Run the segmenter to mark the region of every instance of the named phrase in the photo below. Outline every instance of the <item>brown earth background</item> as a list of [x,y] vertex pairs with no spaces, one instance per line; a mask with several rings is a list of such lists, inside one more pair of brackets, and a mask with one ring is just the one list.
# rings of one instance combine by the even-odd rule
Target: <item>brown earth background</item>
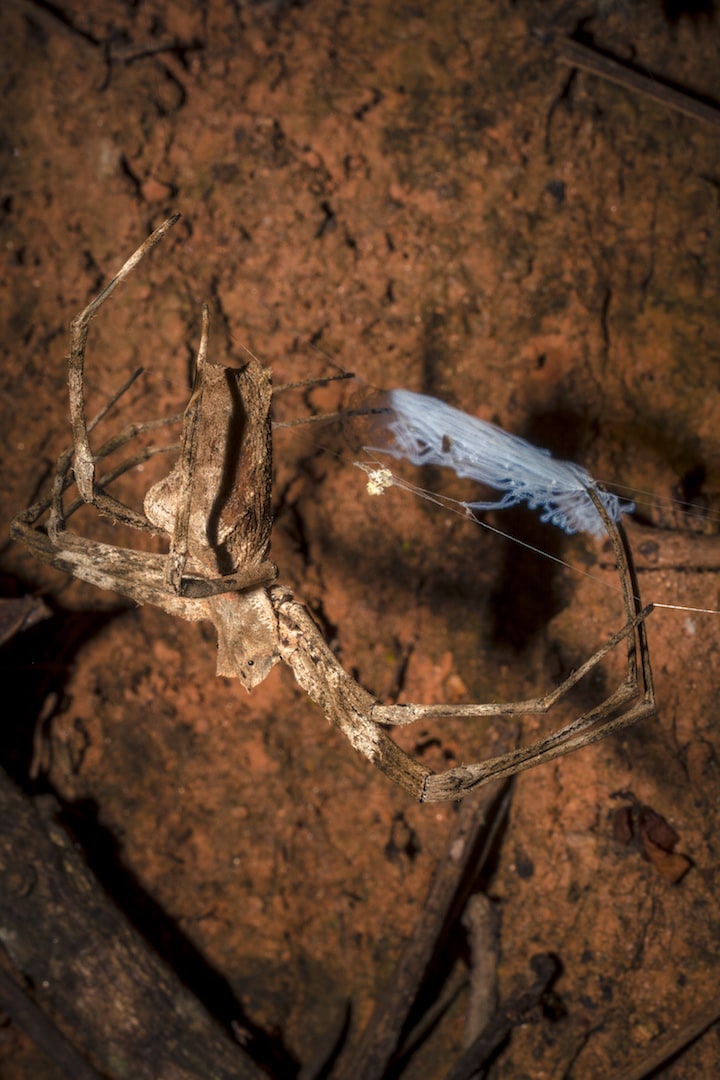
[[[65,361],[69,322],[155,225],[177,208],[183,220],[103,310],[91,332],[87,361],[91,414],[139,363],[146,371],[123,405],[122,418],[148,419],[183,409],[204,300],[211,304],[213,359],[242,365],[248,348],[273,370],[276,384],[344,367],[368,385],[429,392],[587,466],[596,477],[652,492],[628,526],[645,600],[720,608],[715,512],[720,508],[720,156],[720,130],[560,62],[556,43],[570,32],[698,96],[720,102],[719,15],[708,6],[692,17],[650,1],[624,4],[311,0],[296,6],[223,2],[11,2],[2,8],[2,521],[30,503],[68,440]],[[4,652],[5,701],[17,700],[2,737],[3,763],[29,791],[54,791],[101,862],[113,852],[118,896],[130,881],[177,930],[225,980],[252,1020],[306,1063],[352,1000],[351,1046],[391,974],[448,840],[458,807],[416,805],[358,757],[280,668],[253,694],[215,675],[212,633],[83,585],[36,563],[5,535],[1,565],[5,593],[42,592],[54,615]],[[720,945],[718,661],[719,621],[712,616],[656,610],[648,625],[659,703],[657,718],[520,777],[486,888],[501,912],[500,994],[511,994],[535,952],[554,951],[563,963],[555,1003],[517,1027],[492,1069],[495,1079],[621,1076],[657,1040],[683,1027],[717,994]],[[274,555],[282,580],[311,608],[344,666],[386,701],[514,701],[550,688],[622,623],[615,575],[604,547],[589,537],[566,538],[521,512],[489,519],[593,575],[573,573],[397,489],[371,501],[343,437],[318,427],[276,434]],[[692,862],[680,881],[612,830],[617,809],[635,801],[660,814],[680,836],[675,850]],[[483,725],[449,721],[405,731],[401,742],[433,767],[483,759],[491,742]],[[415,1080],[443,1077],[463,1044],[463,993],[403,1074]],[[0,1026],[0,1075],[7,1080],[61,1076],[13,1023]],[[661,1073],[671,1079],[720,1076],[720,1043],[715,1025]],[[603,696],[600,678],[570,704],[522,724],[526,742]],[[331,407],[335,390],[283,396],[283,418]],[[149,467],[124,487],[139,502],[153,472]],[[666,499],[687,499],[704,515],[692,518]],[[33,739],[37,780],[28,779]]]

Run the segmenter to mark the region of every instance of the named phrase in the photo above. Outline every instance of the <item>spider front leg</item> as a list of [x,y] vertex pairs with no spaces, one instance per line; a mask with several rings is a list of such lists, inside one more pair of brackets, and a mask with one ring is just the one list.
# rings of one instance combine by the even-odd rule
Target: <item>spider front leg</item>
[[[461,798],[470,791],[493,780],[512,775],[578,749],[655,713],[656,708],[645,621],[653,609],[651,604],[641,610],[641,601],[630,549],[624,529],[610,517],[596,491],[590,487],[587,493],[602,518],[615,554],[626,621],[625,625],[556,688],[542,697],[519,702],[461,705],[432,705],[414,704],[374,707],[370,716],[377,722],[394,725],[443,716],[480,717],[546,713],[623,641],[627,641],[627,665],[624,679],[604,701],[561,729],[531,745],[481,763],[458,767],[427,778],[422,799],[430,802]],[[629,705],[641,693],[641,700]],[[638,679],[638,653],[640,662]]]
[[[278,619],[280,656],[292,669],[298,682],[351,743],[354,748],[418,801],[459,800],[477,787],[520,772],[585,746],[656,712],[645,624],[653,605],[642,608],[626,536],[608,516],[598,496],[592,490],[587,493],[601,514],[616,556],[626,619],[626,624],[559,686],[543,697],[518,702],[459,705],[382,705],[360,686],[341,668],[306,610],[282,589],[269,590]],[[533,744],[477,764],[464,765],[436,774],[410,757],[388,736],[387,727],[419,720],[449,716],[473,718],[546,712],[625,640],[628,644],[626,677],[604,701],[558,731]],[[641,689],[638,678],[638,651],[643,697],[633,704]]]
[[73,435],[74,454],[73,469],[79,494],[85,503],[94,504],[99,511],[136,528],[152,530],[145,516],[128,507],[96,486],[96,458],[90,446],[84,394],[84,372],[85,352],[90,324],[105,302],[151,249],[155,247],[180,218],[180,214],[175,214],[158,227],[128,259],[117,274],[72,322],[71,327],[68,374],[70,416]]

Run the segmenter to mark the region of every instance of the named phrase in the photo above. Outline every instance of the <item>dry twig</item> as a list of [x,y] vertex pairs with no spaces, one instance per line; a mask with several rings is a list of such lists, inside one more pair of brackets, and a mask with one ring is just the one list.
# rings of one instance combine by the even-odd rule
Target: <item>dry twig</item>
[[465,1031],[466,1044],[470,1045],[485,1028],[497,1006],[497,970],[499,939],[499,908],[485,893],[477,893],[469,898],[462,921],[468,935],[471,952],[471,979]]
[[508,785],[495,784],[477,797],[466,801],[461,807],[443,859],[438,863],[423,910],[396,968],[392,981],[377,1003],[370,1021],[362,1035],[342,1075],[349,1080],[362,1076],[366,1080],[381,1080],[398,1046],[398,1041],[439,942],[464,901],[471,882],[469,878],[476,877],[482,867],[497,831],[507,812],[510,794]]
[[565,38],[556,43],[557,55],[560,62],[585,71],[629,90],[640,94],[672,110],[720,128],[720,109],[696,98],[687,92],[679,90],[660,81],[655,77],[643,74],[627,64],[571,38]]
[[[94,1070],[113,1080],[195,1080],[204,1075],[222,1080],[259,1080],[265,1074],[246,1052],[236,1044],[126,920],[88,870],[81,853],[55,821],[42,819],[36,804],[21,793],[0,768],[0,894],[0,935],[15,978],[0,979],[0,999],[38,1045],[84,1080],[97,1076]],[[33,993],[21,994],[16,979],[25,979]]]
[[530,965],[536,978],[526,989],[507,1001],[495,1012],[482,1032],[460,1057],[448,1073],[445,1080],[473,1080],[495,1052],[505,1040],[514,1026],[521,1022],[527,1013],[538,1005],[543,996],[550,988],[560,971],[559,961],[549,954],[539,954],[531,958]]

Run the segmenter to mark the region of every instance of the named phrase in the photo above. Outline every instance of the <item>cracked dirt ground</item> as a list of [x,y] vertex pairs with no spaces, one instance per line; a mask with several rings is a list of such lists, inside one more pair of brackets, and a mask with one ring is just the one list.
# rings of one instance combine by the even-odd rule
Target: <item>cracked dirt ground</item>
[[[718,608],[718,542],[710,516],[696,524],[665,498],[684,498],[710,511],[720,508],[719,130],[559,63],[544,31],[584,32],[605,50],[709,99],[719,100],[716,12],[669,20],[660,3],[356,3],[316,0],[297,6],[204,2],[13,3],[3,5],[2,515],[5,523],[30,500],[68,439],[65,357],[68,322],[151,229],[176,208],[183,221],[105,309],[93,329],[87,358],[91,413],[139,363],[146,369],[123,414],[146,419],[183,407],[203,300],[212,305],[212,356],[239,365],[250,348],[283,382],[340,365],[375,387],[404,386],[436,395],[589,467],[596,477],[656,493],[628,526],[645,599]],[[214,675],[214,644],[203,628],[129,606],[39,565],[9,541],[1,553],[5,592],[42,589],[56,614],[5,652],[4,677],[22,703],[2,735],[3,763],[26,785],[35,721],[45,705],[43,738],[35,742],[40,785],[64,799],[107,882],[160,942],[162,912],[222,976],[254,1022],[281,1038],[299,1062],[311,1059],[351,998],[358,1032],[412,928],[457,810],[415,805],[360,759],[278,668],[253,695]],[[517,1029],[493,1068],[495,1078],[613,1076],[717,995],[720,921],[717,619],[658,610],[649,625],[659,707],[657,719],[520,777],[488,890],[501,909],[500,990],[509,994],[534,952],[553,950],[563,963],[554,1006]],[[273,555],[286,581],[314,611],[344,665],[386,700],[516,700],[549,687],[619,625],[620,606],[602,545],[544,530],[526,513],[492,521],[593,574],[572,573],[396,490],[372,501],[341,437],[301,429],[277,433]],[[403,733],[403,743],[431,763],[480,760],[488,741],[481,727],[449,722]],[[415,1080],[443,1077],[462,1042],[463,996],[406,1069]],[[678,883],[637,831],[636,806],[650,808],[672,827],[691,866]],[[0,1073],[8,1080],[59,1076],[15,1026],[0,1026]],[[663,1076],[706,1077],[720,1072],[717,1026],[694,1043]],[[287,417],[332,399],[324,390],[280,402]],[[127,482],[139,501],[149,471]],[[128,874],[148,902],[128,899]],[[525,740],[550,721],[529,719]]]

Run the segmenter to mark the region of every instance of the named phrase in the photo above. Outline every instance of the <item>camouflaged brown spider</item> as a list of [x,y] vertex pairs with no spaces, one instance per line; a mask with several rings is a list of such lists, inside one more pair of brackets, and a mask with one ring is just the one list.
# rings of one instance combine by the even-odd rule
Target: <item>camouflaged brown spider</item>
[[[16,517],[11,531],[36,557],[80,579],[189,620],[210,620],[216,627],[218,642],[217,674],[237,677],[250,692],[280,660],[290,666],[298,683],[360,753],[418,801],[458,800],[479,786],[564,755],[654,713],[655,702],[644,620],[653,606],[642,609],[623,527],[612,521],[594,489],[586,492],[597,508],[612,545],[620,579],[625,622],[622,628],[553,690],[541,697],[518,702],[479,704],[382,704],[341,667],[306,608],[277,579],[277,567],[269,560],[271,526],[271,372],[253,358],[241,371],[208,362],[208,314],[205,308],[194,385],[183,418],[178,461],[167,476],[146,493],[143,513],[132,509],[106,491],[111,482],[152,455],[173,448],[164,445],[141,450],[105,475],[98,475],[97,465],[138,435],[181,418],[177,417],[128,427],[93,451],[88,435],[127,388],[123,388],[90,424],[86,420],[83,374],[89,324],[112,293],[180,217],[176,214],[153,232],[100,293],[72,322],[69,361],[69,393],[73,446],[59,457],[52,492]],[[602,702],[561,729],[535,743],[477,764],[460,765],[437,775],[405,753],[388,734],[393,726],[450,716],[467,718],[545,713],[623,641],[628,649],[625,678]],[[85,503],[116,521],[169,538],[169,553],[156,554],[117,547],[78,535],[67,527],[68,518]],[[74,482],[79,498],[66,509],[63,495]]]

